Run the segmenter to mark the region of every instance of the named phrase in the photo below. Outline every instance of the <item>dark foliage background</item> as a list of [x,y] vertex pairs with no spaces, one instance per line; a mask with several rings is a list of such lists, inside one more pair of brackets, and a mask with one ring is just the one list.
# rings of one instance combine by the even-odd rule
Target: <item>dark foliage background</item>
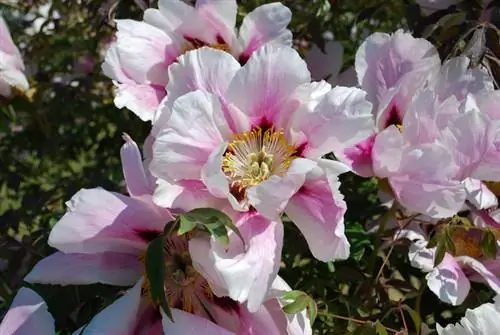
[[[28,285],[21,280],[37,261],[53,252],[46,242],[51,228],[64,212],[64,203],[79,189],[101,186],[110,190],[124,191],[119,158],[122,132],[127,132],[140,144],[145,137],[149,127],[128,111],[116,109],[112,103],[111,81],[103,76],[100,69],[103,52],[113,33],[113,18],[140,18],[143,8],[155,5],[154,1],[136,0],[75,0],[31,1],[0,0],[0,12],[9,24],[13,37],[24,55],[31,87],[26,94],[0,103],[0,316],[6,311],[19,287]],[[442,303],[426,289],[424,274],[408,265],[407,246],[402,242],[390,244],[391,230],[381,235],[367,233],[386,210],[377,203],[377,182],[348,175],[343,178],[342,190],[349,205],[346,221],[347,234],[352,246],[351,257],[348,261],[326,264],[312,259],[304,240],[292,224],[286,224],[286,237],[281,274],[293,287],[310,293],[318,302],[319,316],[314,326],[316,334],[383,334],[374,322],[382,323],[388,333],[405,332],[417,334],[423,321],[433,327],[437,321],[443,324],[460,318],[467,307],[474,307],[491,297],[490,291],[481,285],[474,285],[472,293],[462,306],[454,308]],[[480,1],[468,1],[427,17],[422,16],[419,7],[410,1],[394,0],[286,0],[285,4],[291,8],[294,15],[291,25],[297,44],[303,50],[312,42],[322,46],[322,32],[331,31],[345,48],[344,69],[352,65],[355,51],[365,37],[374,31],[391,32],[399,28],[411,29],[415,35],[427,38],[439,48],[442,59],[463,53],[489,68],[496,79],[500,78],[500,31],[495,25],[500,19],[499,10],[492,1],[490,16],[485,20]],[[98,311],[115,299],[118,289],[99,285],[77,287],[41,286],[34,287],[46,300],[62,334],[70,333],[85,323]],[[268,1],[241,1],[240,18],[255,7]],[[385,247],[375,255],[373,249],[379,238],[389,241]]]

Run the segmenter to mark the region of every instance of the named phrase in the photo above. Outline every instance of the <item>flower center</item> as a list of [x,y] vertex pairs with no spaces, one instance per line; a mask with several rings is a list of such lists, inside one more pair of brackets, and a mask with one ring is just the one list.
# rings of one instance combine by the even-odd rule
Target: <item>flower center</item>
[[231,54],[231,48],[225,42],[221,41],[216,43],[210,44],[208,44],[200,40],[196,39],[186,39],[187,41],[186,45],[185,45],[182,53],[180,54],[184,54],[190,51],[195,50],[205,46],[215,49],[219,50],[224,51]]
[[[203,301],[212,299],[213,295],[207,282],[194,268],[188,250],[188,240],[186,236],[180,236],[172,235],[165,238],[164,246],[165,264],[165,270],[164,289],[168,304],[171,307],[177,308],[192,313],[198,313],[203,307]],[[145,275],[145,279],[143,287],[145,293],[150,297],[150,284]],[[141,255],[140,258],[144,264],[145,259],[145,255]]]
[[283,176],[288,169],[295,156],[296,148],[288,144],[283,131],[277,131],[271,128],[264,131],[260,128],[256,128],[235,136],[233,141],[229,143],[228,149],[224,155],[222,167],[223,172],[230,178],[232,187],[236,187],[240,191],[263,182],[272,175]]
[[463,228],[454,228],[451,234],[451,238],[453,241],[455,247],[455,251],[453,256],[468,256],[477,259],[483,257],[483,252],[481,246],[481,241],[482,233],[474,230],[467,230]]

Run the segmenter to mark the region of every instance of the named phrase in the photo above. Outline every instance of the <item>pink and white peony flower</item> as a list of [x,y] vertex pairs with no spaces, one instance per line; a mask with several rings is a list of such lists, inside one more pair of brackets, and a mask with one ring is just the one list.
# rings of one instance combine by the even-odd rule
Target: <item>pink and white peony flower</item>
[[3,18],[0,15],[0,96],[8,97],[12,95],[12,88],[18,89],[23,91],[29,88],[28,82],[23,72],[24,70],[24,64],[20,52],[12,40],[9,30]]
[[[121,151],[124,173],[131,198],[101,189],[81,190],[68,203],[68,211],[53,229],[49,237],[49,244],[60,251],[39,262],[25,278],[26,282],[63,285],[101,283],[119,286],[134,286],[126,294],[95,317],[84,329],[84,334],[104,333],[109,334],[197,334],[200,330],[210,331],[214,334],[249,334],[254,333],[277,334],[312,334],[305,314],[286,315],[281,311],[279,298],[288,288],[277,275],[277,270],[270,276],[263,273],[256,280],[264,281],[271,280],[271,284],[259,287],[260,300],[252,300],[253,313],[244,305],[227,297],[228,293],[224,282],[216,276],[209,277],[216,272],[205,265],[199,272],[190,256],[191,242],[187,236],[165,235],[165,264],[166,268],[165,287],[168,302],[171,307],[175,323],[169,321],[159,313],[158,307],[149,296],[149,284],[144,277],[144,254],[149,244],[154,238],[163,234],[164,225],[173,219],[169,211],[154,204],[150,193],[151,180],[144,171],[140,154],[136,145],[129,137],[125,136],[126,142]],[[257,216],[242,219],[249,222],[244,226],[257,228],[262,222]],[[197,243],[209,243],[206,237],[196,237]],[[249,246],[248,255],[256,255],[255,247]],[[108,322],[118,318],[121,322]]]
[[119,108],[127,107],[144,121],[153,120],[155,109],[166,95],[165,87],[168,82],[168,66],[175,62],[177,57],[189,50],[206,46],[225,51],[237,58],[240,62],[245,63],[252,53],[261,46],[269,43],[287,45],[292,45],[292,33],[286,28],[291,19],[291,11],[280,3],[269,3],[256,8],[245,17],[237,34],[235,28],[237,12],[237,4],[235,0],[198,0],[194,8],[180,0],[160,0],[158,9],[146,9],[143,21],[125,20],[117,20],[116,40],[108,50],[102,67],[105,74],[113,80],[117,89],[115,104]]
[[457,324],[450,324],[443,328],[441,325],[437,324],[436,329],[439,335],[489,335],[495,334],[500,326],[500,298],[496,296],[493,303],[485,303],[473,309],[467,309],[463,318]]
[[[477,229],[468,229],[457,227],[452,228],[451,238],[455,246],[455,254],[446,253],[441,263],[434,267],[434,262],[436,255],[436,248],[426,248],[428,241],[425,231],[418,227],[411,227],[411,229],[401,231],[397,238],[406,238],[412,241],[409,252],[409,258],[412,265],[427,273],[426,278],[429,289],[441,300],[453,305],[460,305],[468,295],[470,288],[470,281],[487,283],[497,294],[500,294],[500,254],[494,259],[484,257],[481,246],[482,232]],[[479,227],[484,227],[484,223],[479,222],[477,217],[473,222]],[[493,215],[500,216],[500,210]]]
[[34,334],[47,335],[53,335],[55,332],[55,322],[52,316],[49,312],[45,301],[35,292],[28,288],[21,288],[15,297],[10,308],[7,312],[0,324],[0,334],[5,335],[30,335]]
[[353,146],[337,143],[334,152],[338,158],[351,166],[355,172],[363,176],[377,176],[388,192],[393,194],[401,204],[410,210],[438,218],[451,216],[463,207],[467,194],[463,180],[470,177],[482,180],[497,180],[497,174],[483,162],[492,149],[497,128],[480,109],[471,93],[489,92],[493,89],[492,80],[481,70],[468,68],[470,61],[465,57],[454,58],[441,65],[435,47],[423,39],[416,39],[400,30],[392,35],[375,33],[366,40],[356,54],[356,67],[360,87],[367,91],[367,98],[373,105],[374,122],[370,125],[360,123],[359,127],[365,126],[370,135]]
[[[365,101],[363,92],[340,87],[330,90],[330,85],[324,82],[311,83],[306,64],[292,48],[265,46],[254,53],[243,67],[232,57],[220,51],[204,48],[190,52],[180,57],[177,64],[171,66],[167,100],[160,111],[161,115],[153,129],[153,157],[150,167],[153,174],[171,184],[202,183],[214,197],[227,200],[235,210],[245,212],[252,209],[273,221],[278,221],[284,211],[303,233],[314,256],[323,261],[348,258],[349,244],[344,234],[343,217],[346,207],[339,189],[338,174],[347,170],[340,163],[320,158],[331,151],[332,143],[341,142],[355,143],[368,134],[353,127],[361,120],[371,123],[370,104]],[[165,199],[159,191],[155,196],[156,202],[170,208],[174,199]],[[343,118],[342,124],[335,126]]]

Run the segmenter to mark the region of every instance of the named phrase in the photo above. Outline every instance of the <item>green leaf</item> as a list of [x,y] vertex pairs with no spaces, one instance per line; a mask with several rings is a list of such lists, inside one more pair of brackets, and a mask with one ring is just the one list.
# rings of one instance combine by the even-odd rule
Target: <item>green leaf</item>
[[488,258],[496,258],[497,252],[497,239],[496,235],[493,231],[489,229],[485,231],[483,238],[481,241],[480,246],[484,255]]
[[164,250],[164,243],[163,236],[159,236],[152,241],[147,248],[145,261],[146,277],[150,286],[150,292],[152,300],[159,304],[165,313],[173,323],[172,315],[167,302],[164,287],[165,284],[164,279],[165,275]]
[[377,335],[388,335],[388,333],[386,329],[381,323],[378,319],[375,324],[375,330]]
[[228,228],[232,230],[241,240],[245,244],[244,240],[239,230],[228,216],[222,212],[212,208],[197,208],[186,213],[180,214],[179,217],[180,226],[178,232],[179,236],[193,230],[197,226],[203,227],[206,230],[226,247],[229,245]]
[[418,314],[419,313],[407,305],[402,305],[402,308],[407,311],[410,316],[412,319],[415,326],[416,332],[418,334],[420,333],[421,325],[422,325],[422,321],[421,316]]
[[179,235],[183,235],[194,230],[197,226],[196,222],[195,222],[191,220],[187,217],[183,215],[179,215],[179,221],[178,219],[179,224],[178,233]]
[[308,298],[310,298],[307,308],[308,306],[308,314],[311,326],[314,324],[315,318],[316,320],[318,310],[317,309],[317,305],[315,301],[315,300],[310,297]]
[[330,261],[328,262],[327,263],[328,269],[330,273],[334,273],[335,271],[335,267],[334,262]]
[[298,296],[293,302],[292,302],[284,306],[283,307],[283,311],[289,314],[295,314],[304,310],[308,306],[309,302],[309,298],[306,294]]
[[446,251],[445,242],[444,244],[443,238],[439,238],[439,239],[436,250],[434,262],[434,267],[435,267],[441,263],[444,258]]
[[456,254],[456,250],[454,242],[451,236],[452,236],[452,229],[449,225],[445,230],[444,237],[445,249],[452,254]]
[[302,311],[306,308],[308,309],[308,315],[311,325],[313,324],[317,316],[317,305],[313,298],[306,293],[298,290],[293,290],[295,291],[290,291],[281,296],[282,301],[289,302],[282,308],[285,313],[291,314],[295,314]]

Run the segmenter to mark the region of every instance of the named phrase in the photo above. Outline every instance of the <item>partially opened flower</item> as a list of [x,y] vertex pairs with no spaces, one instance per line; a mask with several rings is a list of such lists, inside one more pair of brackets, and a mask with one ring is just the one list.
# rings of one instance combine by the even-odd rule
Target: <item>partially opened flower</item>
[[0,15],[0,96],[8,97],[12,95],[14,89],[22,90],[23,91],[29,88],[28,82],[23,72],[24,70],[24,64],[20,52],[12,40],[9,30],[3,18]]
[[291,19],[291,13],[288,8],[277,2],[263,5],[250,12],[244,19],[237,34],[235,29],[237,10],[236,0],[198,0],[194,8],[180,0],[161,0],[158,5],[160,9],[146,9],[143,21],[125,20],[117,20],[117,39],[108,50],[103,67],[104,73],[113,80],[117,88],[115,103],[118,108],[127,107],[144,120],[152,120],[156,108],[165,95],[165,86],[168,82],[167,68],[182,54],[189,50],[207,46],[227,52],[243,63],[261,46],[268,43],[292,45],[292,33],[286,28]]
[[[468,295],[470,288],[470,281],[486,283],[498,294],[500,294],[500,280],[498,276],[500,268],[500,253],[494,258],[486,257],[481,243],[484,236],[484,230],[480,229],[485,226],[475,219],[476,226],[470,228],[458,226],[450,227],[450,237],[454,245],[454,251],[446,252],[441,262],[435,266],[436,247],[427,248],[428,240],[427,234],[419,226],[409,226],[409,229],[402,230],[396,238],[406,238],[412,241],[409,252],[409,258],[412,265],[427,273],[426,278],[429,289],[443,301],[453,305],[460,305]],[[500,212],[496,212],[495,216],[499,216]]]
[[[368,134],[362,130],[358,131],[353,125],[363,121],[371,123],[370,104],[364,100],[364,93],[359,90],[350,91],[340,86],[330,91],[330,86],[324,82],[310,82],[310,75],[304,62],[292,48],[265,46],[252,55],[243,68],[231,57],[219,51],[205,48],[190,52],[179,58],[179,62],[171,67],[168,89],[169,97],[152,132],[156,139],[153,145],[153,157],[150,168],[155,176],[174,184],[190,181],[202,182],[214,197],[228,200],[234,209],[243,212],[253,209],[271,220],[277,220],[284,211],[302,231],[314,256],[321,260],[345,259],[348,255],[349,245],[343,231],[343,219],[345,204],[339,190],[338,174],[347,170],[336,161],[321,159],[336,142],[355,143]],[[170,203],[158,192],[154,200],[170,208]],[[334,126],[340,119],[344,120],[342,124]]]
[[0,324],[0,334],[5,335],[30,335],[34,334],[45,335],[53,335],[55,332],[55,322],[48,310],[45,301],[35,292],[28,288],[21,288],[16,295],[12,304]]
[[437,324],[436,329],[439,335],[491,335],[495,334],[500,326],[500,299],[498,296],[494,298],[494,303],[485,303],[473,309],[467,309],[464,316],[457,324],[450,324],[443,328],[441,325]]

